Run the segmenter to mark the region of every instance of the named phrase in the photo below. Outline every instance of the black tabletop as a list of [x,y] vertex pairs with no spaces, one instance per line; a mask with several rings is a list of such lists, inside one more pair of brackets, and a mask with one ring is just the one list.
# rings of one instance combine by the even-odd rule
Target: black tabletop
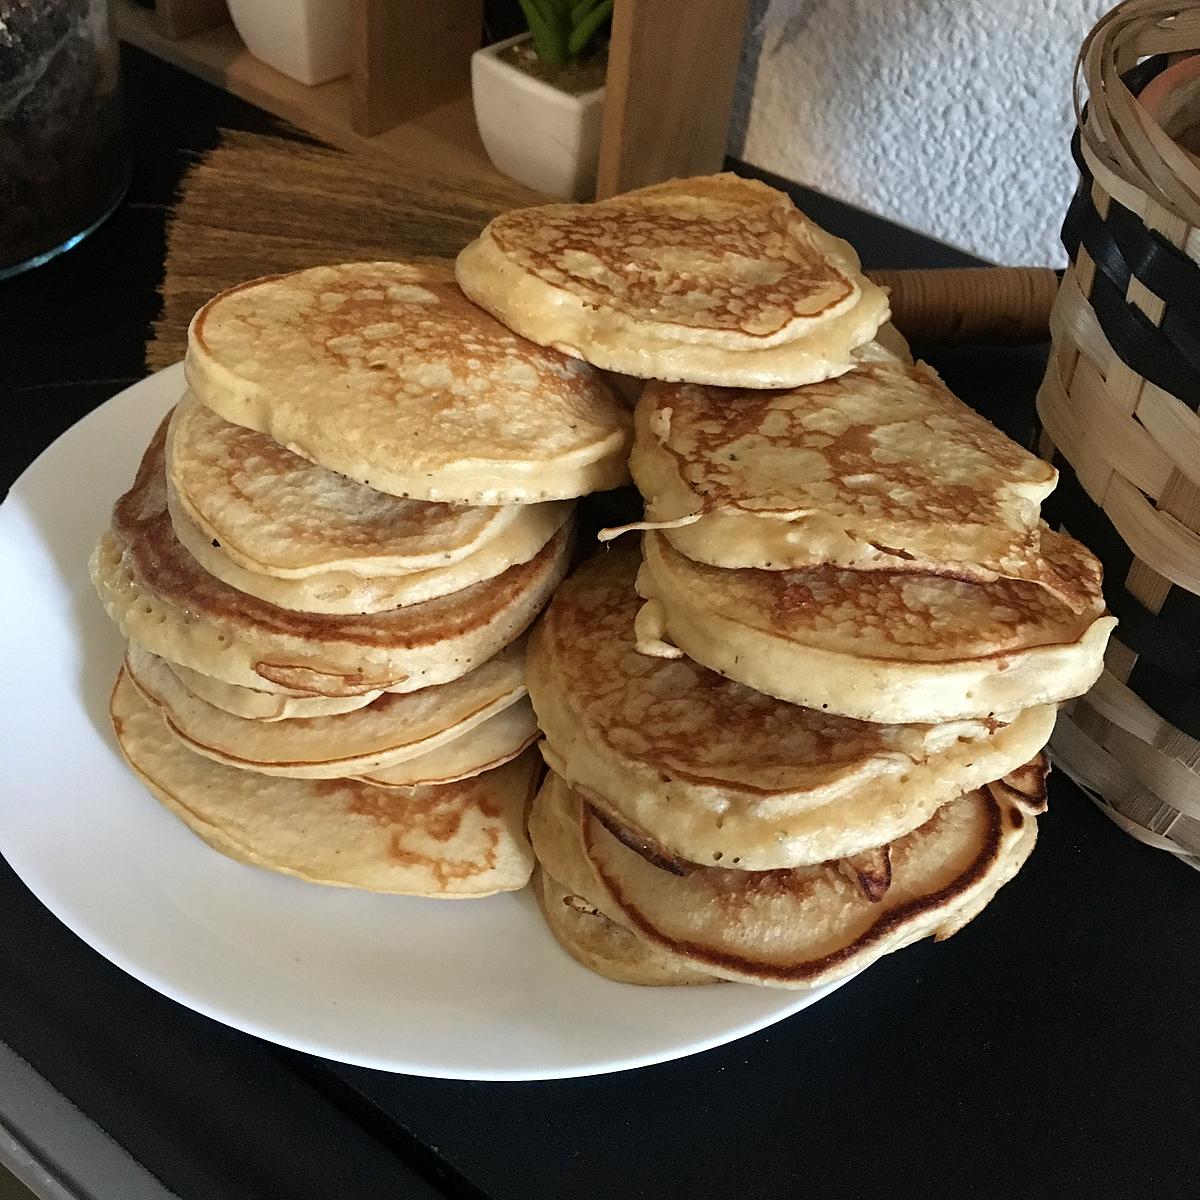
[[[760,1034],[677,1063],[595,1079],[529,1084],[470,1084],[383,1075],[280,1050],[191,1013],[123,975],[62,928],[0,863],[0,1038],[183,1198],[450,1196],[551,1200],[652,1196],[1027,1197],[1194,1197],[1200,1194],[1200,1024],[1192,1013],[1200,981],[1200,881],[1188,868],[1118,832],[1068,781],[1058,776],[1030,865],[977,921],[946,944],[923,943],[881,962],[819,1004]],[[167,207],[186,162],[216,141],[219,126],[271,130],[264,114],[132,51],[125,67],[138,164],[129,198],[110,222],[80,247],[33,274],[0,284],[0,395],[4,416],[0,488],[70,423],[142,373],[142,351],[157,305]],[[957,391],[1017,436],[1027,432],[1045,348],[1014,351],[974,347],[926,351]],[[804,192],[800,200],[824,225],[856,242],[869,266],[953,265],[965,256],[836,203]],[[81,503],[107,505],[113,498],[81,496]]]

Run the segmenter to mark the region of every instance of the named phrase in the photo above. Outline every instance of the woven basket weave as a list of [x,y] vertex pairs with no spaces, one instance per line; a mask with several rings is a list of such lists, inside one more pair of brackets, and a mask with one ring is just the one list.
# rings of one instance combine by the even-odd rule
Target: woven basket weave
[[1042,452],[1060,467],[1062,482],[1046,509],[1047,519],[1088,544],[1104,563],[1108,604],[1121,621],[1106,658],[1106,671],[1094,690],[1062,713],[1053,744],[1056,760],[1128,833],[1200,867],[1200,167],[1134,98],[1179,53],[1200,49],[1200,7],[1156,0],[1126,0],[1095,28],[1082,47],[1075,76],[1079,127],[1073,147],[1082,178],[1062,232],[1071,261],[1051,315],[1052,353],[1038,400]]

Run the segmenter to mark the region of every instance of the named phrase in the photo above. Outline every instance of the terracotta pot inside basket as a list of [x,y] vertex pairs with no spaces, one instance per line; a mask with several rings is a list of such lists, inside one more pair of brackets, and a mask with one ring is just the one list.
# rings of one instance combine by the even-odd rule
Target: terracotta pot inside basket
[[1200,54],[1182,57],[1155,77],[1138,95],[1138,102],[1170,137],[1174,140],[1194,158],[1200,157]]

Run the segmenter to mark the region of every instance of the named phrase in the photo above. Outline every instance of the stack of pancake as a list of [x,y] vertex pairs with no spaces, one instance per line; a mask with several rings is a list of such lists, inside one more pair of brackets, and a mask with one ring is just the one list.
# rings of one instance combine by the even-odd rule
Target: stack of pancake
[[574,497],[626,480],[630,417],[592,367],[514,335],[464,298],[447,271],[405,264],[369,263],[309,270],[246,284],[209,302],[190,326],[186,371],[189,390],[157,432],[92,559],[92,581],[129,643],[110,709],[121,749],[151,791],[209,843],[232,857],[319,882],[426,896],[475,897],[525,886],[533,866],[524,817],[540,773],[534,717],[526,696],[524,634],[568,568]]
[[639,983],[700,983],[723,979],[797,988],[837,979],[922,936],[947,937],[977,914],[1029,856],[1045,801],[1045,747],[1059,702],[1083,692],[1097,677],[1113,619],[1104,613],[1098,562],[1079,545],[1040,524],[1039,507],[1057,475],[962,404],[885,329],[887,302],[860,273],[853,251],[810,225],[779,192],[728,177],[676,182],[589,206],[558,205],[499,216],[458,260],[463,291],[522,335],[607,369],[648,380],[637,403],[631,471],[645,501],[643,555],[624,548],[597,556],[561,587],[530,642],[529,688],[551,770],[529,818],[543,909],[556,936],[578,960],[611,977]]

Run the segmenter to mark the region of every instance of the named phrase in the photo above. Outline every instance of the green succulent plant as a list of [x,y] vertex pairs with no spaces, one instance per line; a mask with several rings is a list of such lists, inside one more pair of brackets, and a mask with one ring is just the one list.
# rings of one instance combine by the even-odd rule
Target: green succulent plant
[[529,27],[535,52],[546,67],[557,71],[588,56],[612,12],[614,0],[518,0]]

